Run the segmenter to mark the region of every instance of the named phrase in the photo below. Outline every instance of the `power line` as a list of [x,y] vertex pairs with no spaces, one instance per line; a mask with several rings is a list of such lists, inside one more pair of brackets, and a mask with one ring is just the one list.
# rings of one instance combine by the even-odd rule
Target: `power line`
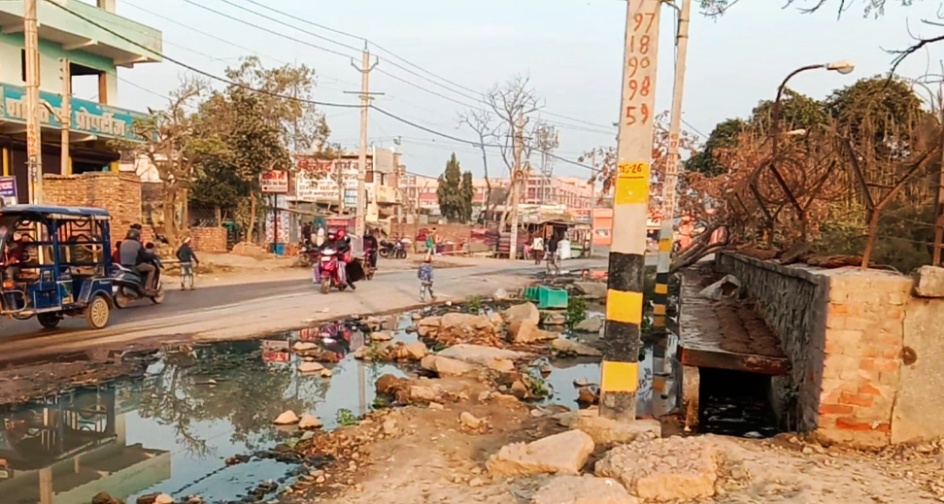
[[[416,77],[420,78],[466,99],[472,100],[478,103],[488,105],[484,98],[484,94],[480,92],[441,76],[419,65],[415,64],[365,37],[332,28],[266,5],[255,0],[246,0],[247,2],[290,19],[338,34],[364,41],[405,64],[444,82],[452,86],[450,87],[419,74],[395,62],[387,61],[390,65]],[[279,21],[271,17],[237,5],[241,9],[267,19],[272,20],[303,33],[349,47],[331,39],[293,25],[283,21]],[[545,111],[544,114],[549,116],[585,124],[594,127],[607,129],[606,134],[612,133],[610,126],[606,126],[580,119]],[[424,91],[467,107],[476,108],[421,87],[406,80],[397,78],[400,81]],[[230,0],[219,0],[231,5],[236,5]],[[581,128],[563,124],[574,129]],[[184,0],[191,4],[194,0]],[[391,74],[384,72],[386,76]],[[584,131],[595,132],[588,130],[584,129]],[[458,92],[455,88],[462,90]]]
[[[244,11],[271,21],[292,27],[277,19],[258,12],[236,3],[230,0],[218,0],[220,1]],[[340,46],[349,49],[359,52],[361,49],[335,40],[321,35],[298,29],[298,30],[308,34],[314,37]],[[195,3],[191,0],[185,0],[189,3]]]
[[53,0],[46,0],[46,2],[102,30],[151,54],[156,55],[168,61],[200,75],[225,84],[268,96],[320,106],[346,108],[361,108],[360,104],[344,104],[312,100],[294,97],[255,88],[211,73],[188,64],[147,47],[98,22],[80,14]]

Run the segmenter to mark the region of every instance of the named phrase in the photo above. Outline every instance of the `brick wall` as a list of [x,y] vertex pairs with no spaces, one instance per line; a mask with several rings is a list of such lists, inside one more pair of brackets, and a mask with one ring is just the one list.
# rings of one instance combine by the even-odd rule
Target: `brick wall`
[[117,172],[91,172],[85,174],[64,176],[45,174],[44,179],[44,192],[45,202],[51,205],[95,207],[108,210],[111,216],[111,240],[122,239],[132,223],[141,223],[141,179],[133,174]]
[[224,253],[228,252],[227,245],[227,232],[225,228],[219,227],[194,227],[190,229],[190,236],[192,239],[192,246],[195,251],[213,253]]
[[[443,240],[450,240],[457,244],[462,244],[469,243],[473,226],[468,224],[405,224],[399,225],[394,222],[391,226],[391,235],[398,234],[401,225],[403,235],[411,239],[415,238],[418,231],[424,228],[429,229],[436,228]],[[425,250],[424,244],[416,244],[418,252]]]
[[[939,391],[944,382],[944,359],[926,357],[940,353],[940,328],[944,321],[944,299],[918,299],[912,296],[913,279],[895,273],[854,268],[825,270],[803,266],[785,266],[727,253],[717,258],[718,268],[739,278],[749,296],[757,300],[767,322],[779,336],[793,367],[788,383],[781,383],[781,391],[790,390],[795,398],[800,429],[813,432],[824,441],[874,447],[924,437],[944,435],[944,404]],[[915,360],[902,360],[909,352],[921,356]]]

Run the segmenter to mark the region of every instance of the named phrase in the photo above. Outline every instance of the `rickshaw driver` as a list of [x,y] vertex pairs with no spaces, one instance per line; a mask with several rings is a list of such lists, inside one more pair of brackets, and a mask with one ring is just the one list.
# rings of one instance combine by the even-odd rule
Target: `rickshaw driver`
[[120,245],[119,253],[121,265],[134,270],[139,273],[145,275],[145,293],[148,295],[155,295],[154,282],[154,278],[156,275],[156,266],[152,263],[156,259],[151,252],[144,248],[140,241],[140,232],[132,228]]

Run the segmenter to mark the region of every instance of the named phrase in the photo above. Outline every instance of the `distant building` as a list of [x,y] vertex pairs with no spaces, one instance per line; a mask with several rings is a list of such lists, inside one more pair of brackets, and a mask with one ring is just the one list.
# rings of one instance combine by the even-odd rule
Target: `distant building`
[[[68,174],[95,171],[118,170],[119,154],[108,144],[115,139],[137,140],[132,131],[132,123],[141,113],[116,107],[118,96],[117,67],[131,68],[137,64],[162,61],[162,35],[160,31],[115,14],[115,0],[98,0],[94,6],[77,0],[38,1],[41,76],[40,85],[41,113],[43,173],[61,174],[60,121],[58,115],[63,109],[63,70],[67,70],[70,82],[80,76],[98,76],[98,101],[70,98],[71,116]],[[26,203],[28,196],[28,173],[26,145],[26,57],[23,30],[24,0],[0,1],[0,89],[3,105],[0,115],[0,141],[4,175],[16,177],[18,200]],[[107,27],[106,31],[57,6],[56,4]]]

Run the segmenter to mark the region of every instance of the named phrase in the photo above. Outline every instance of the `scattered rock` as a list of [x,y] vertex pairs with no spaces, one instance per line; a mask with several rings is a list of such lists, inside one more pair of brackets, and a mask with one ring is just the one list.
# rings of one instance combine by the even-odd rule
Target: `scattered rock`
[[124,504],[121,500],[113,497],[109,494],[105,492],[100,492],[93,497],[91,503],[94,504]]
[[919,297],[938,298],[944,297],[944,268],[927,265],[924,265],[914,272],[914,294]]
[[579,281],[574,283],[574,286],[578,293],[582,294],[585,297],[591,299],[605,299],[607,295],[607,284],[600,282],[593,282]]
[[420,337],[434,336],[439,332],[441,325],[441,317],[435,316],[423,318],[417,323],[417,332]]
[[586,387],[590,385],[590,383],[585,379],[575,379],[573,383],[574,386],[579,388],[582,387]]
[[437,355],[487,367],[494,370],[501,371],[510,371],[514,369],[514,361],[520,360],[530,357],[526,353],[502,349],[482,345],[460,344],[445,349],[437,353]]
[[323,427],[323,423],[321,421],[317,416],[309,414],[303,414],[300,419],[298,423],[299,428],[304,430],[317,429]]
[[[553,340],[560,336],[556,333],[542,330],[538,328],[538,324],[529,319],[518,321],[516,325],[509,325],[510,330],[509,334],[513,343],[524,344]],[[510,329],[514,326],[515,330]]]
[[519,326],[524,322],[529,320],[535,328],[540,322],[540,313],[536,305],[531,302],[513,306],[503,312],[503,316],[508,325],[509,334],[517,334],[519,331]]
[[472,364],[459,360],[438,355],[427,355],[422,359],[420,364],[422,368],[436,373],[441,376],[458,376],[477,372],[479,368]]
[[506,301],[512,299],[508,292],[504,288],[500,288],[495,291],[492,297],[495,301]]
[[378,394],[387,395],[395,395],[397,391],[401,386],[401,383],[405,381],[401,378],[399,378],[391,374],[384,374],[377,379],[375,383],[375,388]]
[[303,362],[299,364],[298,369],[299,373],[304,374],[311,374],[318,373],[325,369],[323,365],[317,362]]
[[588,475],[582,476],[564,475],[555,477],[542,487],[532,496],[531,504],[634,504],[639,501],[627,493],[626,489],[617,481],[607,478],[598,478]]
[[404,351],[406,356],[412,361],[419,361],[428,354],[428,350],[426,346],[423,342],[418,341],[407,344],[404,348]]
[[599,334],[604,326],[604,319],[601,317],[589,317],[578,323],[573,328],[574,332]]
[[446,331],[455,331],[470,332],[489,329],[492,326],[490,320],[485,315],[477,315],[462,313],[448,313],[442,316],[440,323],[441,330]]
[[174,498],[167,494],[161,494],[157,496],[153,504],[174,504],[175,502]]
[[580,387],[578,390],[578,396],[577,401],[579,406],[586,407],[598,404],[599,400],[599,391],[597,386],[590,386]]
[[310,342],[300,342],[302,341],[294,343],[293,350],[296,352],[305,352],[314,350],[318,349],[318,345],[314,343]]
[[469,486],[472,487],[480,487],[484,485],[485,485],[485,481],[481,478],[472,478],[469,482]]
[[473,431],[481,429],[484,425],[484,421],[476,417],[470,413],[465,411],[460,414],[459,420],[462,425],[466,428]]
[[417,321],[422,319],[423,317],[422,313],[414,312],[411,317],[413,321]]
[[638,442],[618,446],[611,450],[596,464],[595,473],[599,476],[618,479],[633,494],[642,499],[661,502],[678,501],[690,502],[694,500],[712,498],[714,494],[721,456],[713,443],[704,437],[675,437]]
[[322,369],[320,373],[321,377],[326,378],[330,378],[333,374],[331,370],[326,368]]
[[385,435],[391,436],[395,435],[398,431],[395,419],[391,419],[389,418],[384,421],[382,425],[382,429]]
[[298,424],[300,420],[296,413],[291,410],[287,410],[278,416],[274,421],[274,425],[293,425]]
[[377,332],[372,332],[369,336],[370,341],[379,342],[384,342],[390,341],[394,338],[390,333],[381,331]]
[[560,425],[572,429],[578,429],[588,434],[597,445],[607,445],[629,443],[639,440],[649,440],[661,437],[661,425],[658,420],[640,419],[633,422],[621,422],[600,416],[598,410],[594,408],[565,414],[560,416],[559,421]]
[[514,443],[502,447],[498,453],[491,456],[486,465],[490,473],[502,476],[522,476],[546,473],[553,474],[578,474],[595,448],[592,438],[587,434],[577,429],[541,439],[530,443]]
[[595,357],[602,356],[602,352],[597,349],[583,343],[564,338],[558,338],[551,342],[551,350],[556,353],[562,356]]
[[436,410],[440,411],[445,409],[444,405],[440,403],[434,402],[430,402],[428,406],[429,410]]
[[157,498],[161,494],[154,493],[150,494],[141,496],[136,499],[136,504],[154,504]]
[[545,316],[543,322],[543,326],[562,326],[566,325],[567,321],[566,317],[563,313],[557,312],[545,312]]

